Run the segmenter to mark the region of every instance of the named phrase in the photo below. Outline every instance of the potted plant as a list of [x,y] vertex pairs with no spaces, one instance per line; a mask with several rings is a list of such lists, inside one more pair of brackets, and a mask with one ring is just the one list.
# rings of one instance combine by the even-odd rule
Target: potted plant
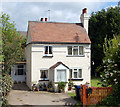
[[71,79],[70,80],[68,84],[68,90],[71,90],[73,86],[73,83]]
[[47,91],[47,88],[45,83],[43,83],[43,91]]
[[48,83],[47,90],[50,91],[51,91],[52,86],[53,88],[52,81],[51,81],[49,82]]
[[42,91],[43,89],[43,84],[40,83],[39,86],[39,90]]
[[66,86],[66,82],[58,82],[58,92],[64,92],[65,86]]
[[34,92],[36,89],[36,84],[33,84],[32,89]]

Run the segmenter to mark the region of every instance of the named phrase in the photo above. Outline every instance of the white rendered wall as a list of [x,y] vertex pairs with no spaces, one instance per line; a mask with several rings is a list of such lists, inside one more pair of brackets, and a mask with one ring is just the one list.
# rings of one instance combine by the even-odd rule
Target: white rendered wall
[[[48,69],[55,64],[60,61],[62,62],[71,69],[72,68],[78,67],[82,68],[82,75],[83,81],[74,81],[75,84],[85,84],[86,82],[90,83],[90,79],[91,77],[90,72],[91,68],[90,63],[91,65],[91,49],[90,45],[86,44],[84,46],[84,50],[85,56],[81,56],[80,58],[80,56],[76,57],[70,56],[72,57],[68,56],[67,55],[67,47],[68,45],[57,44],[55,45],[56,44],[51,44],[53,47],[53,57],[43,57],[44,45],[45,44],[32,44],[31,47],[31,59],[32,57],[31,64],[31,78],[32,76],[31,81],[34,82],[38,82],[40,79],[40,69]],[[47,45],[46,43],[45,45]]]

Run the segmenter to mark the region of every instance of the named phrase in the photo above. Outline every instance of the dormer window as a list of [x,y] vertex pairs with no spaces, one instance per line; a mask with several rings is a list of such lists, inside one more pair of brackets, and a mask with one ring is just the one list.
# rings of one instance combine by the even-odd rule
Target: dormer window
[[52,56],[52,46],[44,46],[44,56]]

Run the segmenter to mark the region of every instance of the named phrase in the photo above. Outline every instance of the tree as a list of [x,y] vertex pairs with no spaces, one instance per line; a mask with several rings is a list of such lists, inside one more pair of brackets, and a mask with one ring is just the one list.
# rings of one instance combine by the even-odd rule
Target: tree
[[114,36],[114,38],[110,40],[109,41],[106,37],[105,40],[105,42],[103,46],[105,57],[103,58],[103,62],[101,66],[100,66],[98,70],[100,70],[102,67],[103,71],[102,73],[101,71],[102,83],[103,85],[107,86],[111,85],[114,86],[116,84],[120,84],[120,36]]
[[95,69],[99,66],[100,66],[105,55],[104,54],[103,49],[104,39],[106,36],[106,34],[108,39],[112,39],[113,37],[113,35],[117,35],[120,34],[120,13],[117,11],[119,10],[118,7],[109,7],[111,8],[107,8],[107,10],[103,9],[102,10],[95,13],[92,13],[90,18],[89,21],[89,35],[92,43],[91,47],[92,53],[92,62],[94,62],[94,65],[92,65],[92,74],[96,73],[95,72]]
[[23,45],[24,41],[24,38],[20,36],[20,34],[15,27],[15,22],[12,22],[11,24],[10,20],[10,16],[4,13],[4,14],[2,13],[1,17],[1,21],[2,37],[2,55],[4,67],[3,74],[5,73],[9,73],[10,69],[17,61],[21,61],[24,60],[24,49]]

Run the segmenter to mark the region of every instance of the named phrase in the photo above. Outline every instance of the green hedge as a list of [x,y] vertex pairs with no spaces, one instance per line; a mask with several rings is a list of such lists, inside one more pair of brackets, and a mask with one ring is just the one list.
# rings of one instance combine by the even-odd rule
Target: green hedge
[[8,91],[9,93],[12,88],[13,84],[13,80],[10,75],[4,75],[6,76],[2,77],[2,85],[1,83],[2,91],[2,106],[8,105],[7,104],[7,100],[6,96],[8,93]]

